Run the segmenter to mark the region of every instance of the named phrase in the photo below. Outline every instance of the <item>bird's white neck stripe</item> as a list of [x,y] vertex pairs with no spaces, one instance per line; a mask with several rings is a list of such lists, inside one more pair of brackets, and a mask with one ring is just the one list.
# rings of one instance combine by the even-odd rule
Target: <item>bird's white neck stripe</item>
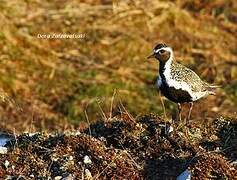
[[166,75],[170,77],[171,71],[171,66],[173,59],[173,53],[171,49],[172,48],[168,48],[169,52],[170,52],[170,56],[168,60],[166,62],[164,66],[164,76],[166,76]]
[[[171,66],[173,59],[170,57],[169,59],[165,64],[164,68],[167,73],[168,73],[169,72],[169,74],[171,70]],[[168,72],[167,72],[167,71],[168,71]]]

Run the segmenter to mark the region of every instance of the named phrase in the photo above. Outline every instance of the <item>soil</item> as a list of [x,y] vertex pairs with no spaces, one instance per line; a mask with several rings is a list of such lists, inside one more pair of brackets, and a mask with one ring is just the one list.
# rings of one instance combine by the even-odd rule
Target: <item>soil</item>
[[174,179],[187,169],[190,172],[192,179],[237,179],[237,168],[236,164],[237,154],[237,121],[227,119],[219,118],[208,123],[191,122],[191,126],[185,126],[180,123],[173,124],[169,123],[155,115],[148,115],[135,119],[130,118],[126,115],[122,115],[106,121],[99,121],[84,130],[50,134],[44,133],[26,134],[18,135],[6,145],[9,149],[8,153],[0,155],[0,178],[23,179],[44,179],[48,178],[61,179],[164,179]]

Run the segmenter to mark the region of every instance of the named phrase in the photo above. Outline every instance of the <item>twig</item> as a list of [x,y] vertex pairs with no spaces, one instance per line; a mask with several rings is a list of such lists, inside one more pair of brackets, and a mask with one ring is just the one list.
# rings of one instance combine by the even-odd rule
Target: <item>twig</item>
[[123,109],[127,115],[128,115],[131,120],[135,122],[135,118],[130,114],[124,106],[120,98],[119,102],[120,100],[120,104]]
[[102,114],[102,116],[103,116],[105,121],[107,121],[108,118],[106,116],[103,110],[100,105],[99,101],[97,99],[97,103]]
[[43,152],[55,152],[57,150],[53,150],[39,145],[32,144],[33,146],[44,149],[46,151],[40,151]]
[[110,120],[112,117],[113,105],[115,96],[117,91],[118,90],[114,89],[113,95],[111,99],[110,110]]
[[137,168],[140,170],[142,169],[142,167],[136,163],[136,162],[133,158],[127,151],[120,142],[119,143],[123,149],[124,151],[128,156]]
[[90,124],[87,112],[86,110],[84,111],[85,115],[88,125],[89,133],[91,137],[92,135],[90,127]]

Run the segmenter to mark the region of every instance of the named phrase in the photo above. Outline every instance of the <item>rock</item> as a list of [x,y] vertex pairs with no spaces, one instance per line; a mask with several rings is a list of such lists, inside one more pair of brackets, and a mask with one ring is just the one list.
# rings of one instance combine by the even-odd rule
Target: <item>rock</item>
[[68,176],[63,178],[62,180],[73,180],[76,179],[72,176],[74,175],[69,174]]
[[174,128],[171,126],[169,126],[168,130],[168,134],[172,132],[173,132]]
[[160,124],[159,126],[164,129],[166,134],[168,134],[172,133],[174,129],[171,125],[165,124]]
[[7,169],[8,168],[10,164],[8,160],[6,160],[4,164],[4,165],[6,168]]
[[186,169],[186,170],[177,177],[176,180],[191,180],[191,172],[190,174],[189,170]]
[[7,154],[8,149],[5,147],[1,147],[0,145],[0,154]]
[[92,179],[92,175],[90,171],[87,169],[85,169],[85,178],[88,179]]
[[7,135],[1,135],[0,133],[0,147],[3,146],[5,146],[6,145],[8,141],[10,141],[12,138],[5,136]]
[[68,160],[71,161],[73,160],[73,156],[69,156]]
[[88,158],[90,157],[86,155],[86,157],[85,155],[83,160],[84,164],[91,164],[92,162],[90,158]]
[[57,176],[53,179],[56,180],[61,180],[62,178],[62,176]]

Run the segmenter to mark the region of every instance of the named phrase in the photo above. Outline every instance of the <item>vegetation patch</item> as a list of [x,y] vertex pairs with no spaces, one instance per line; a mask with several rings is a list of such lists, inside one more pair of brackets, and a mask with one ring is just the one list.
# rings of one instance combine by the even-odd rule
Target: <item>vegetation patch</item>
[[[27,134],[19,135],[6,145],[10,149],[8,153],[0,155],[0,176],[3,178],[10,177],[27,179],[32,178],[61,178],[65,177],[93,179],[109,179],[114,178],[143,179],[173,179],[180,175],[183,171],[188,170],[194,180],[200,178],[207,179],[211,178],[234,179],[237,175],[236,156],[236,147],[231,143],[237,140],[236,134],[237,130],[235,124],[230,125],[228,120],[225,120],[226,124],[220,125],[224,120],[219,118],[207,127],[199,123],[190,129],[186,127],[180,128],[179,124],[173,124],[167,123],[159,117],[154,115],[149,115],[141,117],[136,120],[124,115],[115,117],[107,121],[99,121],[83,131],[73,131],[61,133],[49,134],[45,133]],[[193,129],[201,134],[199,138],[192,136]],[[206,128],[209,128],[210,134],[205,134]],[[215,128],[215,123],[220,126]]]

